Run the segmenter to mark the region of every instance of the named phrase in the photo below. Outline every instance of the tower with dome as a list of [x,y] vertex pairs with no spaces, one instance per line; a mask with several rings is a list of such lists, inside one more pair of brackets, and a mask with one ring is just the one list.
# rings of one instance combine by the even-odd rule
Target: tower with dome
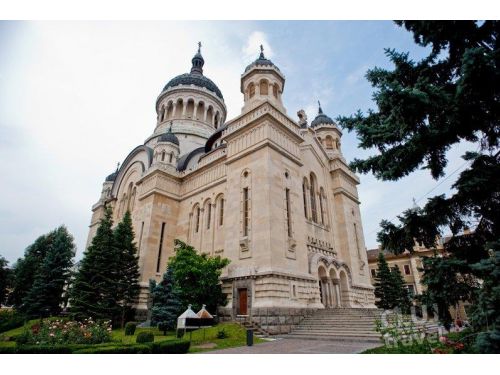
[[92,240],[106,204],[113,208],[114,221],[118,223],[127,210],[131,212],[139,255],[142,291],[136,307],[140,317],[146,317],[149,279],[161,279],[168,260],[174,253],[174,239],[184,240],[200,252],[231,259],[220,280],[229,303],[217,313],[230,319],[240,315],[249,315],[256,318],[272,309],[277,315],[331,307],[374,308],[374,297],[369,274],[357,192],[358,178],[349,168],[341,152],[342,133],[333,120],[324,113],[319,102],[317,117],[308,124],[304,111],[299,111],[297,121],[288,115],[282,101],[285,85],[285,75],[273,62],[266,58],[262,47],[257,59],[244,69],[239,82],[244,104],[239,115],[229,121],[223,95],[215,83],[203,74],[204,61],[199,44],[197,53],[193,56],[190,72],[174,77],[162,89],[156,101],[157,120],[152,134],[128,154],[117,170],[105,178],[100,199],[92,208],[92,216],[87,245]]

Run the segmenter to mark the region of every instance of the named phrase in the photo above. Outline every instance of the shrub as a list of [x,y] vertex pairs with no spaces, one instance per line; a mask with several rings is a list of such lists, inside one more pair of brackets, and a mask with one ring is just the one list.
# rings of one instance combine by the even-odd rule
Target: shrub
[[2,310],[0,313],[0,332],[3,332],[23,326],[25,319],[25,315],[21,314],[14,310]]
[[139,332],[139,333],[136,338],[136,343],[145,343],[154,342],[154,334],[151,332]]
[[151,344],[152,354],[182,354],[187,353],[190,347],[190,342],[185,340],[181,341],[170,341],[166,340]]
[[224,328],[220,330],[217,333],[217,338],[220,339],[224,339],[228,337],[228,335],[225,330]]
[[111,327],[109,321],[97,323],[88,318],[82,322],[59,320],[39,322],[33,325],[16,338],[17,344],[40,345],[49,345],[80,344],[97,344],[111,341]]
[[128,336],[133,336],[135,333],[137,325],[135,322],[127,322],[125,326],[125,335]]
[[121,345],[98,347],[94,347],[77,350],[72,353],[76,354],[147,354],[151,353],[151,346],[146,344],[135,344],[133,345]]

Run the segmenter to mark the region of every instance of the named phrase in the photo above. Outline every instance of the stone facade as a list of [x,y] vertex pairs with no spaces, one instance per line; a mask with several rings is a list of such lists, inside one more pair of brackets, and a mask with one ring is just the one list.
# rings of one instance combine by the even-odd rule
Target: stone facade
[[164,87],[157,101],[158,122],[152,135],[130,153],[116,172],[106,178],[100,199],[92,208],[93,212],[88,239],[89,244],[94,235],[105,204],[113,207],[115,223],[119,221],[128,208],[131,212],[139,251],[142,292],[137,306],[140,311],[147,309],[148,279],[160,279],[169,257],[173,255],[174,238],[184,240],[201,252],[228,258],[232,262],[223,272],[221,281],[229,302],[220,312],[228,316],[249,315],[257,311],[309,310],[327,307],[374,307],[374,298],[364,241],[357,190],[359,179],[349,168],[341,153],[340,142],[342,133],[333,121],[321,112],[309,127],[302,111],[299,124],[287,115],[282,100],[285,78],[278,68],[261,53],[260,57],[247,67],[241,78],[241,91],[245,97],[241,115],[226,122],[226,109],[222,95],[214,83],[203,76],[203,59],[198,51],[194,58],[191,73],[177,77]]

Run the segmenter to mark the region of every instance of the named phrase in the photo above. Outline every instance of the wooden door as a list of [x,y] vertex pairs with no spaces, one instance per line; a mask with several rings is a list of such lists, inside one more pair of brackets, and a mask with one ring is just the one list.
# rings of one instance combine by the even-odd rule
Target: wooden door
[[246,315],[248,314],[247,307],[248,302],[247,299],[247,289],[240,289],[238,290],[239,308],[239,315]]

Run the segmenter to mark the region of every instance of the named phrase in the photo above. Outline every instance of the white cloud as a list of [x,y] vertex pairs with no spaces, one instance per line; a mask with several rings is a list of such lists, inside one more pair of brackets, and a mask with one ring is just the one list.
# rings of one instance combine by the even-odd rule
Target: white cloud
[[267,58],[272,58],[274,54],[272,49],[267,39],[267,35],[261,31],[253,31],[248,37],[246,44],[242,49],[244,61],[245,63],[249,63],[257,58],[260,52],[260,46],[262,45],[264,49],[264,53]]

